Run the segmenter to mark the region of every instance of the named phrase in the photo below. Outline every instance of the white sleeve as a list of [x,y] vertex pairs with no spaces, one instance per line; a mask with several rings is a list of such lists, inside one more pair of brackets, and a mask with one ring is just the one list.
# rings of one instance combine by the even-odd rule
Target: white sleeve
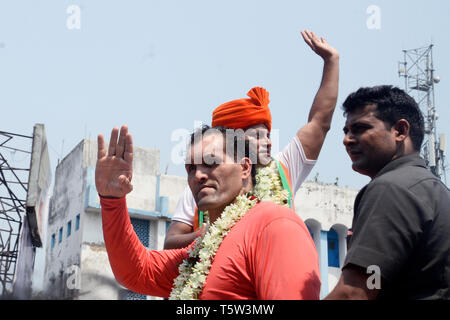
[[185,223],[193,227],[194,221],[194,217],[196,205],[195,200],[189,187],[190,186],[186,186],[183,194],[180,198],[178,202],[177,207],[171,221],[177,221]]
[[307,159],[300,141],[296,135],[282,152],[278,153],[275,158],[284,164],[288,170],[292,184],[293,192],[295,194],[311,171],[313,167],[316,162],[316,160]]

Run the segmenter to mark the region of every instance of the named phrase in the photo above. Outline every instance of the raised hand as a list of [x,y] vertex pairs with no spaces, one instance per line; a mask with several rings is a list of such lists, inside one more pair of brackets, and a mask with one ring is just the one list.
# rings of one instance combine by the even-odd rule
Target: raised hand
[[336,49],[329,45],[323,37],[319,38],[315,33],[307,30],[303,30],[301,34],[304,40],[311,48],[315,53],[322,57],[325,61],[330,59],[339,57],[339,53]]
[[[112,129],[107,155],[103,135],[101,134],[98,135],[98,156],[95,173],[95,179],[97,191],[101,196],[121,198],[132,191],[133,187],[131,183],[132,175],[133,147],[132,136],[128,133],[128,129],[125,125],[120,128],[120,137],[119,134],[119,129],[116,127]],[[119,138],[117,142],[118,135]]]

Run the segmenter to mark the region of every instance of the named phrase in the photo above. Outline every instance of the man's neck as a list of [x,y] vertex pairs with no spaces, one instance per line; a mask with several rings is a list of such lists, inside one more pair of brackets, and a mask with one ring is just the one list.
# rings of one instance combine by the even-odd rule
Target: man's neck
[[219,208],[211,210],[208,210],[210,223],[211,225],[219,218],[226,207],[227,206],[224,206]]
[[[208,210],[209,218],[211,226],[219,217],[220,217],[222,213],[228,205],[235,202],[237,197],[233,200],[233,201],[225,205],[214,209]],[[238,195],[239,196],[245,194],[252,189],[250,188],[252,187],[246,187],[248,188],[243,187]]]
[[369,176],[371,179],[372,181],[378,174],[378,173],[390,163],[395,160],[400,158],[414,154],[416,155],[420,155],[420,152],[418,151],[413,150],[409,152],[399,155],[394,156],[393,158],[382,167],[375,173]]

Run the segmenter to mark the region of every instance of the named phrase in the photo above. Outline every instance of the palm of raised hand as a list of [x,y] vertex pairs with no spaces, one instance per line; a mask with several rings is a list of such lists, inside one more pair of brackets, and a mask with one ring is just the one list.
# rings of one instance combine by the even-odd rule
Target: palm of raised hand
[[98,136],[98,158],[96,166],[95,178],[97,191],[101,196],[116,197],[118,198],[123,197],[133,189],[131,182],[132,174],[133,147],[131,134],[128,133],[128,129],[126,126],[122,126],[120,133],[119,140],[117,141],[119,129],[115,128],[112,130],[110,142],[107,155],[102,134]]
[[330,58],[333,57],[337,57],[339,54],[337,50],[335,48],[328,44],[324,38],[320,38],[313,32],[307,31],[309,30],[305,30],[301,32],[301,33],[304,40],[311,48],[311,49],[325,60]]

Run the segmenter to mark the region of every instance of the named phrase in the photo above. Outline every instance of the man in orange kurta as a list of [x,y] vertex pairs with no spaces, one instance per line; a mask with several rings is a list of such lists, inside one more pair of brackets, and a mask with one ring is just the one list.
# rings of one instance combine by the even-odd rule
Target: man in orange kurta
[[[231,229],[222,242],[214,258],[199,299],[318,299],[320,288],[318,257],[312,240],[304,223],[291,209],[268,202],[260,202],[247,212]],[[124,125],[117,143],[118,129],[113,129],[107,155],[104,145],[103,137],[99,135],[99,146],[96,173],[96,183],[102,209],[103,228],[105,244],[112,269],[117,280],[128,289],[141,294],[168,297],[172,289],[173,281],[179,274],[178,267],[188,255],[188,248],[157,251],[149,251],[142,245],[134,232],[128,215],[125,196],[132,190],[131,182],[133,149],[131,136]],[[200,210],[208,211],[212,224],[221,214],[225,207],[234,202],[237,196],[247,194],[253,187],[252,164],[248,156],[238,159],[226,153],[224,133],[215,131],[202,133],[202,139],[191,145],[192,159],[200,159],[193,154],[200,152],[201,163],[190,162],[186,166],[189,185]],[[206,150],[213,150],[215,159],[222,160],[212,165],[203,160],[211,156]],[[195,144],[201,144],[199,149]]]

